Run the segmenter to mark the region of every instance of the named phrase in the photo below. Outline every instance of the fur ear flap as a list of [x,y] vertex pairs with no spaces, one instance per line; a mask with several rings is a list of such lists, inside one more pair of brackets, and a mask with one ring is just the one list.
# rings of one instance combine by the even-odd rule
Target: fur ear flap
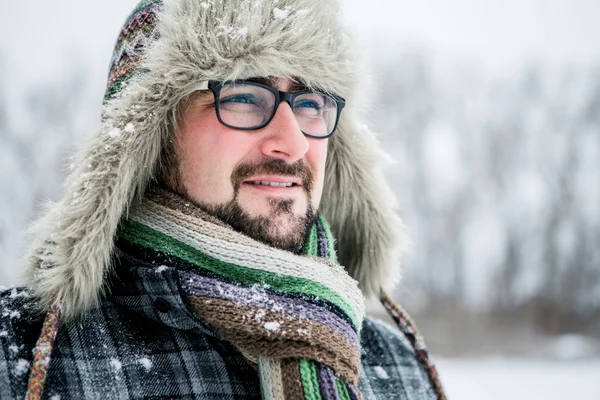
[[389,158],[379,147],[373,133],[365,126],[358,123],[350,110],[346,110],[337,131],[330,141],[329,146],[324,189],[321,205],[321,210],[328,221],[337,240],[338,256],[341,264],[346,267],[351,276],[358,281],[361,289],[366,297],[377,297],[380,289],[390,289],[397,283],[400,277],[399,252],[404,229],[396,210],[395,196],[385,180],[379,164]]
[[102,127],[89,138],[85,146],[80,149],[75,158],[75,168],[68,178],[64,196],[60,202],[49,207],[45,216],[41,218],[31,227],[30,232],[35,239],[27,255],[26,279],[32,292],[39,300],[39,308],[49,308],[55,300],[59,302],[64,316],[69,318],[98,304],[104,288],[105,279],[110,272],[114,236],[121,217],[127,214],[127,210],[137,196],[144,192],[147,185],[157,171],[163,146],[170,136],[170,122],[166,115],[171,107],[167,104],[162,111],[153,103],[143,101],[145,90],[137,87],[118,100],[119,107],[110,108]]

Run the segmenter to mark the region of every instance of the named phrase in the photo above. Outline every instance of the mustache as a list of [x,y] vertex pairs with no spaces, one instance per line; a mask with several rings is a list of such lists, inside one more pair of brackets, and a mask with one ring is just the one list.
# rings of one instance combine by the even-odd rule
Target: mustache
[[240,164],[234,168],[231,176],[231,180],[236,193],[239,189],[242,183],[253,176],[260,174],[271,174],[298,178],[302,183],[302,185],[307,193],[311,193],[314,183],[314,177],[311,168],[301,160],[299,160],[291,164],[287,163],[282,159],[263,158],[257,162]]

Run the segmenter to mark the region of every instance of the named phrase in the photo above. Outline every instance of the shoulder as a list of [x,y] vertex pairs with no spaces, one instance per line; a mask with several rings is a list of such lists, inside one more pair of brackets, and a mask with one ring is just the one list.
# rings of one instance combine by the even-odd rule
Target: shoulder
[[26,289],[15,287],[0,291],[0,398],[12,398],[19,393],[24,393],[33,356],[32,350],[42,327],[42,320],[36,316],[33,310],[33,301]]
[[14,287],[0,291],[0,339],[2,344],[13,342],[23,344],[33,341],[34,343],[38,335],[41,328],[42,320],[35,312],[34,302],[26,288]]
[[408,358],[415,357],[415,352],[411,344],[404,334],[397,328],[383,321],[369,317],[368,316],[364,321],[361,333],[361,343],[364,349],[368,349],[372,352],[392,353],[398,356]]
[[407,338],[397,329],[384,322],[370,318],[366,318],[361,333],[361,343],[362,349],[361,360],[362,368],[359,386],[366,398],[389,398],[392,393],[398,399],[423,400],[436,398],[427,374],[419,362],[414,349]]

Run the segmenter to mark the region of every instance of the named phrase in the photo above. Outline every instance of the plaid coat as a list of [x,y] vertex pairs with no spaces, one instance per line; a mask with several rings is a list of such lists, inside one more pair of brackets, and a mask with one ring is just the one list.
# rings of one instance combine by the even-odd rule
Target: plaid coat
[[[51,359],[43,397],[49,399],[257,399],[261,396],[258,372],[235,347],[219,338],[211,328],[191,312],[179,287],[178,271],[174,268],[161,268],[121,255],[116,276],[112,278],[110,294],[105,297],[100,306],[79,319],[60,325]],[[359,387],[365,399],[395,399],[418,400],[435,398],[430,382],[407,339],[397,331],[380,322],[367,318],[362,329],[362,366]],[[0,399],[22,399],[25,395],[33,352],[43,321],[32,313],[32,303],[27,291],[21,288],[13,288],[0,293]]]

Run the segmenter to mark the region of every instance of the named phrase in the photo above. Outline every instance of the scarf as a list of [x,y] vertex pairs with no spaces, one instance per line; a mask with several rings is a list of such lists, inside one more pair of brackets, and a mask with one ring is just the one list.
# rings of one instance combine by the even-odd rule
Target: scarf
[[246,358],[257,365],[263,399],[290,399],[357,400],[362,398],[357,388],[360,371],[360,330],[364,315],[364,299],[356,281],[338,264],[331,233],[324,219],[319,215],[306,238],[303,254],[298,255],[265,245],[234,230],[173,193],[159,189],[151,191],[120,225],[118,237],[135,245],[163,253],[176,262],[180,271],[180,284],[194,311],[212,326],[219,336],[235,345]]
[[[190,303],[199,316],[209,322],[220,336],[234,344],[247,359],[258,366],[263,399],[286,399],[357,400],[362,398],[358,388],[360,361],[359,333],[364,315],[364,301],[356,282],[337,263],[333,237],[325,220],[319,215],[309,233],[301,256],[275,249],[244,236],[172,193],[157,189],[148,192],[142,202],[119,227],[118,237],[154,254],[158,252],[175,262],[180,272],[180,284]],[[26,396],[28,400],[42,399],[49,365],[61,315],[61,306],[56,302],[46,313],[41,333],[37,341]],[[428,376],[438,400],[447,399],[422,337],[408,313],[381,290],[380,301],[412,346],[422,367]]]

